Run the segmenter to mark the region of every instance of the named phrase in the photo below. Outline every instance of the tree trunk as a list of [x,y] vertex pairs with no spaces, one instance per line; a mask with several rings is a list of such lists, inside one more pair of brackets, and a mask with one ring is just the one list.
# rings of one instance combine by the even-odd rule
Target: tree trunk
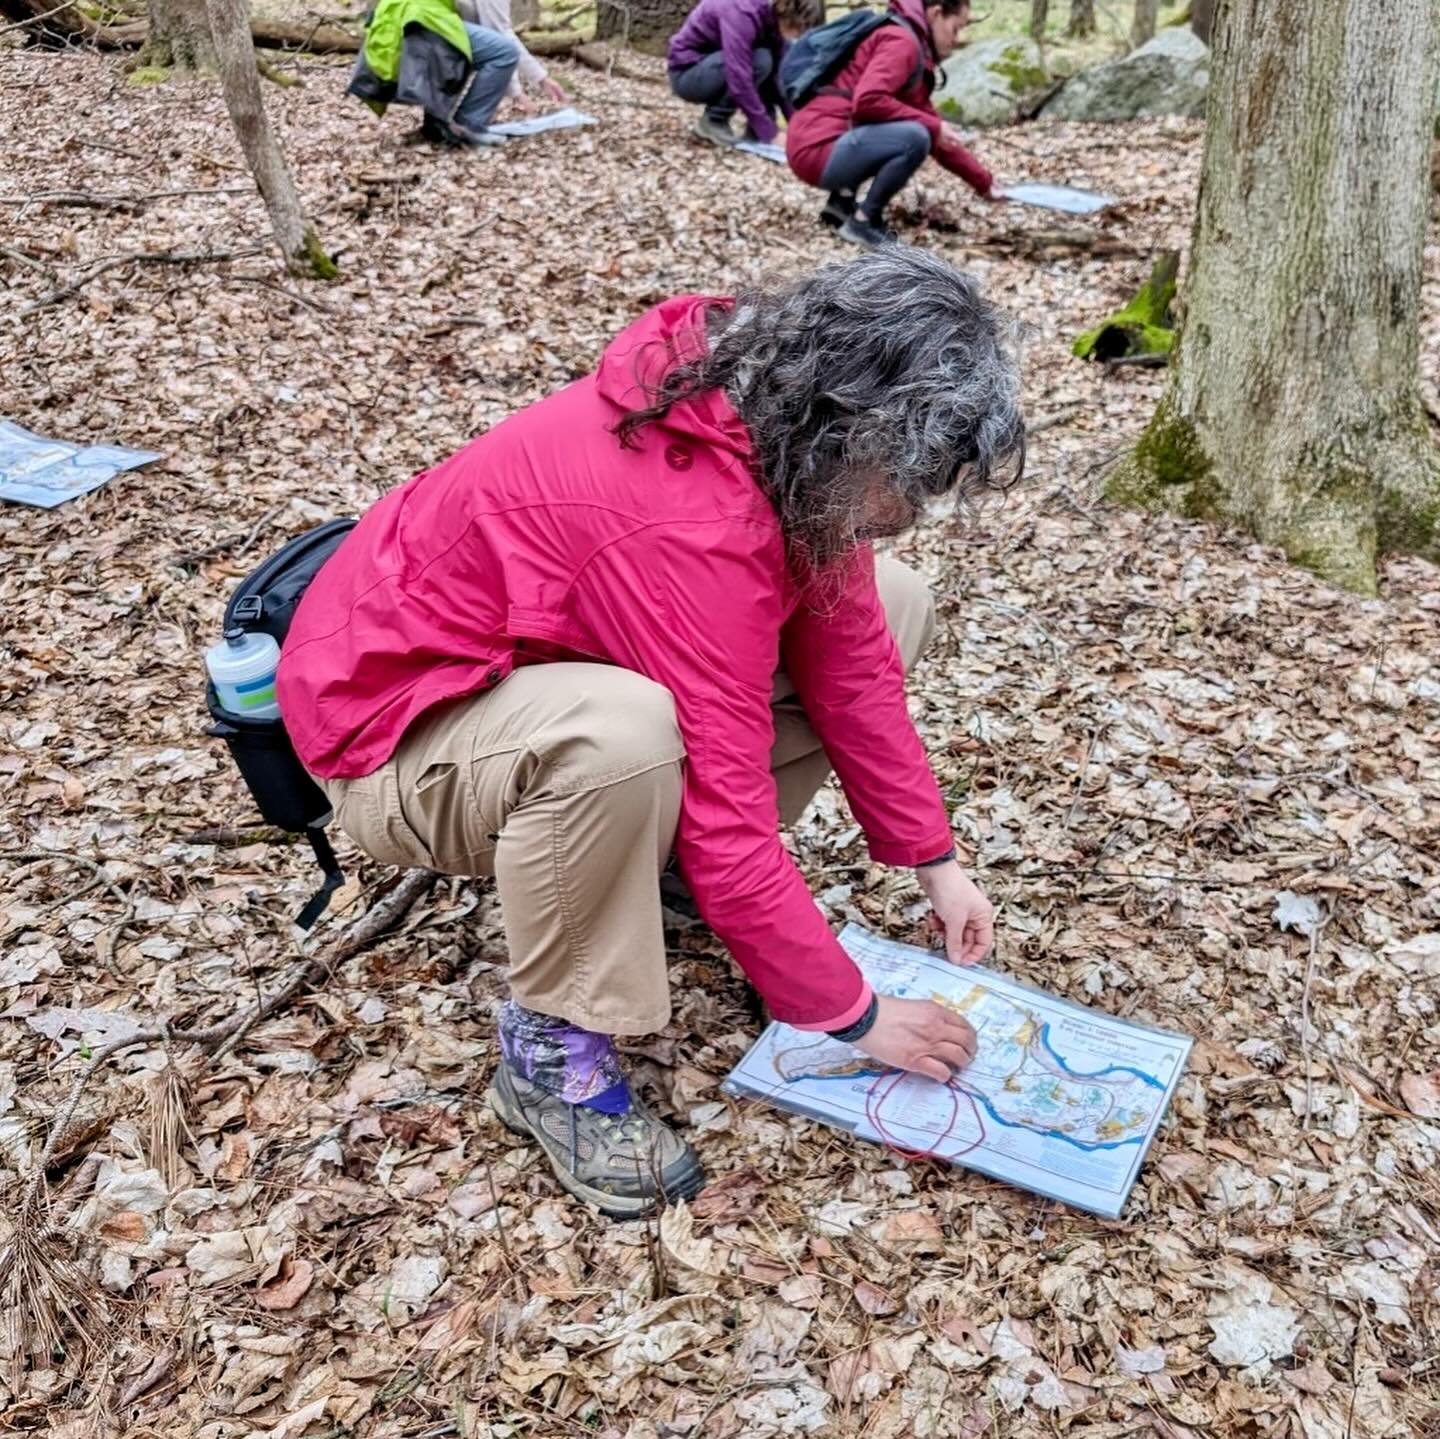
[[1137,49],[1153,39],[1156,32],[1158,0],[1135,0],[1130,41],[1131,49]]
[[266,206],[276,238],[291,274],[331,279],[337,271],[304,216],[297,192],[264,107],[249,20],[247,0],[204,0],[226,106],[244,155]]
[[1073,38],[1082,38],[1093,34],[1096,30],[1095,7],[1095,0],[1071,0],[1067,36]]
[[680,27],[693,5],[693,0],[598,0],[597,11],[596,39],[634,48],[652,54],[663,54],[669,37]]
[[1217,17],[1199,202],[1183,328],[1168,390],[1135,450],[1109,475],[1107,491],[1113,499],[1215,519],[1244,528],[1332,582],[1363,593],[1376,591],[1376,552],[1404,550],[1440,562],[1440,461],[1430,439],[1418,388],[1419,302],[1440,27],[1433,24],[1432,0],[1391,0],[1381,25],[1368,6],[1296,0],[1228,0]]
[[514,30],[518,32],[535,26],[541,18],[541,9],[540,0],[512,0],[511,11],[511,24]]
[[1031,14],[1029,30],[1032,37],[1037,43],[1043,43],[1045,38],[1048,19],[1049,0],[1031,0]]
[[213,71],[216,67],[215,53],[206,16],[205,0],[148,0],[148,26],[145,40],[135,64],[137,69]]
[[1190,21],[1193,33],[1208,45],[1210,44],[1216,0],[1193,0]]

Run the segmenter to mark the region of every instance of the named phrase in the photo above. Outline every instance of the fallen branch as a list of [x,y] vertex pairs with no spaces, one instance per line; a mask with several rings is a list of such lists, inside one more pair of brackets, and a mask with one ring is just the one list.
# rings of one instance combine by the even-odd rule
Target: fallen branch
[[15,1212],[17,1232],[35,1223],[37,1206],[44,1191],[45,1172],[59,1144],[69,1128],[79,1102],[91,1078],[105,1063],[124,1050],[151,1044],[190,1045],[212,1053],[223,1053],[255,1026],[288,1004],[298,993],[379,939],[399,922],[435,882],[439,875],[430,870],[410,870],[327,950],[297,964],[289,978],[269,997],[260,999],[230,1019],[205,1028],[175,1031],[166,1022],[102,1046],[76,1077],[48,1132],[47,1138]]
[[592,69],[599,71],[608,77],[615,76],[655,84],[663,84],[663,80],[652,72],[628,63],[619,52],[602,42],[593,42],[574,46],[572,58]]
[[134,263],[157,264],[221,263],[262,253],[261,247],[250,247],[241,250],[208,252],[196,251],[136,252],[107,258],[94,263],[88,273],[43,295],[23,308],[19,312],[22,317],[71,297],[86,285],[110,270]]
[[1159,368],[1167,366],[1170,360],[1169,353],[1142,353],[1141,354],[1107,357],[1100,362],[1107,368],[1115,368],[1129,366],[1147,368]]
[[4,256],[18,264],[31,268],[45,275],[50,276],[54,274],[54,269],[21,250],[5,245],[0,245],[0,256]]
[[518,37],[532,55],[552,58],[570,55],[583,45],[585,37],[579,32],[573,31],[525,31]]

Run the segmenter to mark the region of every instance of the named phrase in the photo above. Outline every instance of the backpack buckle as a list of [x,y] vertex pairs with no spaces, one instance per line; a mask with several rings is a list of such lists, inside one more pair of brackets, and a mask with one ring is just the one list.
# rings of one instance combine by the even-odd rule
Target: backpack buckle
[[241,625],[249,627],[258,624],[263,616],[263,604],[261,596],[254,594],[241,597],[234,606],[233,615],[234,620]]

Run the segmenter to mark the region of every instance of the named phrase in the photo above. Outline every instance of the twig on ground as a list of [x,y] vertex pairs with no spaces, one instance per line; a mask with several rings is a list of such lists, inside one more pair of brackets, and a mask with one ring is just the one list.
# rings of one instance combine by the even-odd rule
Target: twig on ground
[[1101,359],[1102,364],[1106,369],[1124,367],[1161,368],[1168,366],[1171,356],[1167,353],[1143,353],[1131,355],[1123,355]]
[[392,928],[433,885],[438,876],[430,870],[405,871],[399,882],[338,939],[330,949],[298,964],[288,980],[267,999],[263,999],[228,1020],[206,1028],[176,1032],[164,1021],[154,1028],[142,1030],[99,1048],[75,1079],[56,1116],[15,1212],[17,1232],[34,1223],[39,1197],[43,1193],[45,1171],[70,1123],[90,1078],[115,1055],[127,1049],[159,1042],[194,1045],[220,1056],[253,1027],[280,1009],[305,987],[368,946]]
[[240,274],[233,274],[225,277],[227,280],[251,284],[268,289],[294,303],[305,307],[317,313],[333,317],[335,313],[333,308],[320,302],[295,293],[265,277]]
[[112,142],[87,138],[76,135],[70,138],[74,143],[84,147],[97,149],[117,154],[138,161],[148,158],[140,152],[116,144]]
[[1078,402],[1063,406],[1048,414],[1040,416],[1026,424],[1026,436],[1032,437],[1066,422],[1080,412],[1082,407]]
[[[200,550],[194,551],[183,551],[172,557],[171,563],[188,568],[206,560],[228,553],[235,557],[244,553],[254,541],[262,529],[266,528],[283,510],[284,506],[278,506],[269,510],[237,540],[227,536]],[[192,838],[190,842],[198,843],[219,842]]]
[[218,251],[184,251],[138,252],[108,257],[93,263],[88,272],[72,281],[49,292],[22,308],[19,313],[22,317],[71,297],[86,285],[110,270],[133,263],[146,264],[159,264],[222,263],[263,253],[261,247],[248,247],[243,249]]
[[1305,1086],[1305,1109],[1301,1128],[1307,1131],[1311,1128],[1313,1112],[1313,1068],[1309,1037],[1311,992],[1316,971],[1319,940],[1325,925],[1324,912],[1309,934],[1309,952],[1302,990],[1300,1026]]
[[22,265],[35,270],[50,277],[55,273],[52,267],[40,261],[21,250],[7,245],[0,245],[0,254]]

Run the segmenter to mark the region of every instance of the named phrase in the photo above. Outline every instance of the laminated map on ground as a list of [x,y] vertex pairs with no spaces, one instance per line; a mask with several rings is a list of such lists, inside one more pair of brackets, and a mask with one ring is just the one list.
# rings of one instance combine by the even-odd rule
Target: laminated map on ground
[[994,193],[999,198],[1013,202],[1073,214],[1090,214],[1099,212],[1117,203],[1116,197],[1066,186],[1026,182],[995,189]]
[[570,106],[556,111],[512,121],[493,124],[488,127],[493,133],[509,137],[522,137],[554,130],[580,127],[597,124],[597,119]]
[[49,509],[103,485],[121,471],[132,469],[161,457],[158,453],[108,445],[81,446],[41,437],[8,420],[0,419],[0,499],[20,502]]
[[922,1152],[1111,1219],[1119,1216],[1184,1068],[1192,1042],[1187,1036],[1137,1024],[1055,997],[983,967],[957,967],[931,951],[889,941],[850,923],[839,938],[878,992],[911,998],[930,998],[967,1018],[979,1037],[976,1059],[947,1086],[926,1077],[889,1070],[859,1050],[819,1034],[772,1022],[724,1083],[727,1093],[753,1097],[904,1151]]
[[747,139],[741,139],[735,143],[733,148],[740,152],[756,156],[778,164],[786,164],[786,153],[782,145]]

